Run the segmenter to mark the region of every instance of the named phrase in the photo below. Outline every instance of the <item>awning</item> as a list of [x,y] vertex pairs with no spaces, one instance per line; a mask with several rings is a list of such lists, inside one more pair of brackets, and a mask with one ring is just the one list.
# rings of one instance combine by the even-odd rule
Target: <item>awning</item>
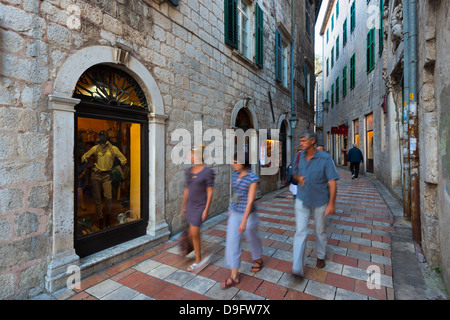
[[342,135],[347,136],[348,134],[348,129],[349,127],[345,125],[342,125],[338,127],[332,127],[331,130],[331,134],[338,135]]

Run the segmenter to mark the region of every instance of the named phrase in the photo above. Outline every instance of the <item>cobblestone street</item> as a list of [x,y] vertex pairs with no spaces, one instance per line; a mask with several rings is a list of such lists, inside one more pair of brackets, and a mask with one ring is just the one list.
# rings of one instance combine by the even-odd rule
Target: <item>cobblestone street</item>
[[[393,227],[394,217],[388,205],[383,198],[372,179],[363,176],[357,180],[351,180],[349,172],[339,169],[340,179],[338,183],[337,213],[329,219],[327,230],[328,238],[326,267],[320,270],[314,268],[316,260],[315,249],[314,220],[310,220],[307,248],[308,258],[305,279],[299,280],[291,275],[293,237],[295,233],[295,221],[292,196],[286,188],[262,197],[258,202],[260,221],[259,229],[264,248],[264,268],[256,273],[249,272],[252,262],[246,241],[243,246],[240,282],[237,286],[226,290],[221,289],[220,284],[230,275],[224,261],[224,248],[226,232],[226,214],[213,218],[203,228],[202,238],[204,250],[213,254],[210,265],[197,273],[187,272],[187,267],[192,263],[193,253],[186,258],[180,256],[175,238],[159,246],[82,280],[80,290],[62,290],[53,297],[47,296],[40,298],[48,298],[79,300],[91,299],[114,300],[137,300],[144,299],[167,300],[200,300],[204,299],[223,300],[257,300],[261,299],[280,300],[306,299],[345,300],[365,300],[369,299],[390,300],[400,298],[394,290],[392,252]],[[374,269],[377,273],[378,289],[368,284],[368,268]]]

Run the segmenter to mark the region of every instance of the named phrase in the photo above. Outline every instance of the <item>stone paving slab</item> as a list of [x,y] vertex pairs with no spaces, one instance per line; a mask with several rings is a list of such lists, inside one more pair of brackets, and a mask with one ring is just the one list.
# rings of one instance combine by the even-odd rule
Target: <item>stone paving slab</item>
[[[329,219],[327,230],[328,240],[325,269],[315,269],[316,258],[315,247],[314,218],[310,218],[307,240],[307,260],[304,279],[300,280],[291,275],[292,263],[292,245],[295,232],[295,216],[292,196],[286,188],[262,197],[257,202],[260,218],[259,232],[263,243],[264,267],[259,273],[250,272],[252,262],[248,244],[244,240],[242,247],[240,283],[235,287],[223,291],[219,284],[230,275],[224,260],[226,229],[226,215],[222,215],[205,224],[202,229],[202,248],[212,254],[209,266],[198,272],[191,273],[185,270],[194,259],[192,254],[185,258],[181,257],[175,238],[149,251],[143,253],[81,281],[81,289],[69,290],[59,296],[65,299],[79,300],[92,299],[113,299],[199,300],[203,299],[224,300],[254,300],[261,299],[282,300],[305,299],[346,300],[391,300],[395,299],[392,262],[392,240],[394,218],[388,206],[372,180],[366,177],[362,177],[356,181],[351,180],[349,172],[339,169],[340,178],[338,182],[337,213]],[[368,270],[377,270],[371,279],[377,280],[375,284],[369,280]]]

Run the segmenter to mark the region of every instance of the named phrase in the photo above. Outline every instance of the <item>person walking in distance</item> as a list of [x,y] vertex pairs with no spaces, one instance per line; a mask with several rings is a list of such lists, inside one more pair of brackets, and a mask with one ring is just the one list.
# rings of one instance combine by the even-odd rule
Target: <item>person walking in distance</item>
[[[205,147],[203,146],[193,148],[191,152],[191,161],[194,165],[185,171],[185,177],[186,185],[183,194],[182,206],[181,213],[186,215],[187,222],[189,223],[189,237],[192,241],[193,246],[195,253],[196,259],[194,263],[188,267],[188,271],[195,271],[205,267],[208,263],[210,255],[202,259],[200,229],[202,222],[206,220],[211,203],[213,192],[215,173],[212,169],[204,166],[203,161],[203,152]],[[202,155],[198,162],[195,155],[196,151]]]
[[315,148],[316,139],[316,135],[312,130],[307,130],[302,133],[300,137],[300,145],[303,150],[301,154],[298,166],[294,167],[294,177],[298,182],[297,196],[295,201],[296,231],[294,238],[293,251],[293,260],[292,273],[297,276],[304,277],[304,270],[306,246],[306,240],[310,215],[314,213],[314,218],[316,237],[316,247],[317,261],[316,268],[321,268],[325,267],[325,257],[327,240],[326,233],[326,216],[331,215],[335,213],[335,203],[337,191],[337,184],[336,182],[339,178],[335,165],[329,154]]
[[232,177],[232,189],[233,191],[228,218],[226,238],[225,259],[227,265],[231,270],[230,278],[221,283],[222,289],[227,289],[239,283],[239,276],[238,272],[240,265],[241,248],[240,244],[243,233],[250,245],[251,256],[254,261],[254,265],[250,269],[251,272],[257,272],[261,270],[263,266],[262,253],[262,243],[257,233],[259,220],[254,203],[258,187],[259,179],[250,169],[249,154],[245,151],[245,160],[242,164],[238,162],[237,152],[234,157],[233,170],[235,171]]
[[360,163],[364,163],[363,155],[360,149],[357,148],[355,143],[353,143],[351,148],[348,153],[346,158],[350,163],[350,170],[352,174],[352,179],[358,179],[360,166]]

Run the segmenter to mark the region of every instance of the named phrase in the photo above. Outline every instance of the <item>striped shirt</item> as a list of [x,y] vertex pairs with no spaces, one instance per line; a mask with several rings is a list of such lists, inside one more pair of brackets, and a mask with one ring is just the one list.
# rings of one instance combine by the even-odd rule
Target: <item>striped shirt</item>
[[[240,179],[238,179],[239,172],[234,172],[232,179],[233,194],[239,196],[239,204],[234,203],[233,198],[231,203],[230,208],[233,212],[244,214],[247,205],[249,188],[252,183],[261,181],[260,179],[249,169],[247,174]],[[251,211],[252,212],[256,211],[256,206],[253,204]]]

